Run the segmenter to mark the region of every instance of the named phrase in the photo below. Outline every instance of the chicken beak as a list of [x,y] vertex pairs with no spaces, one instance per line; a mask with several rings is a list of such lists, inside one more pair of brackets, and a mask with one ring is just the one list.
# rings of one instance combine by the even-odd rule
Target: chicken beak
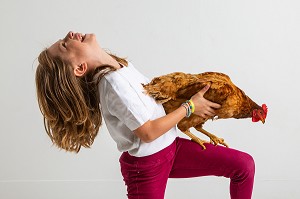
[[260,119],[264,125],[265,122],[265,119],[262,117]]

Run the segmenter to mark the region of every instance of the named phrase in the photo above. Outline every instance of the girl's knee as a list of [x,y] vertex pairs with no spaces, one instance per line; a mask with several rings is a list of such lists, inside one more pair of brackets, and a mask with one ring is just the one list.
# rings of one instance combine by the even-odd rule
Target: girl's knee
[[245,168],[249,173],[253,173],[254,175],[255,171],[255,163],[254,158],[250,155],[246,153],[245,156],[245,162],[246,168]]
[[250,154],[245,153],[241,153],[238,158],[239,158],[239,169],[238,169],[244,176],[251,177],[253,178],[255,173],[255,162],[253,158]]

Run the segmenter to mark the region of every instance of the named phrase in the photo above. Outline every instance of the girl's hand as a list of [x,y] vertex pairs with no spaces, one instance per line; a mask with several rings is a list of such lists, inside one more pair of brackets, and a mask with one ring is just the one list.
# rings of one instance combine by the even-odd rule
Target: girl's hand
[[191,99],[193,102],[195,106],[195,109],[194,114],[195,114],[201,117],[206,118],[214,117],[216,114],[215,109],[217,109],[221,107],[221,105],[210,101],[206,99],[203,97],[206,91],[210,88],[210,84],[209,84],[204,87],[204,88],[194,95],[193,95]]

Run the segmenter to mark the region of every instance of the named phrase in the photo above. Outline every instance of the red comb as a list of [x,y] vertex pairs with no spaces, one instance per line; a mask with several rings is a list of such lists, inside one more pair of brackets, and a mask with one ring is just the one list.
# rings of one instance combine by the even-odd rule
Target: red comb
[[262,108],[266,115],[267,115],[268,109],[267,105],[266,104],[262,104]]

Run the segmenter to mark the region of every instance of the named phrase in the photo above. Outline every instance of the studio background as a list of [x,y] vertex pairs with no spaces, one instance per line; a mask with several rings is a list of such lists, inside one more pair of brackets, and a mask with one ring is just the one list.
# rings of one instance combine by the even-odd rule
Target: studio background
[[[37,104],[34,79],[37,63],[36,59],[40,51],[49,46],[59,38],[63,38],[68,31],[95,33],[101,46],[115,54],[126,57],[144,74],[151,79],[156,76],[178,71],[190,73],[199,73],[207,71],[217,71],[227,73],[234,83],[244,90],[249,96],[259,104],[266,103],[270,110],[265,124],[251,122],[251,119],[241,120],[232,119],[206,122],[204,128],[224,138],[231,147],[251,153],[256,162],[256,174],[253,199],[300,199],[299,144],[299,109],[300,21],[300,3],[296,0],[214,0],[158,1],[117,0],[113,1],[95,0],[86,1],[38,0],[19,1],[15,0],[0,0],[0,22],[1,32],[0,40],[1,72],[0,85],[1,91],[0,108],[0,199],[9,199],[28,198],[33,199],[60,199],[71,198],[75,199],[126,198],[126,189],[120,173],[118,159],[120,155],[105,126],[102,127],[91,149],[84,149],[78,154],[61,151],[52,145],[44,130],[42,117]],[[166,198],[171,199],[187,198],[191,199],[202,198],[220,199],[229,198],[229,179],[217,177],[204,177],[189,179],[171,179],[167,185]]]

